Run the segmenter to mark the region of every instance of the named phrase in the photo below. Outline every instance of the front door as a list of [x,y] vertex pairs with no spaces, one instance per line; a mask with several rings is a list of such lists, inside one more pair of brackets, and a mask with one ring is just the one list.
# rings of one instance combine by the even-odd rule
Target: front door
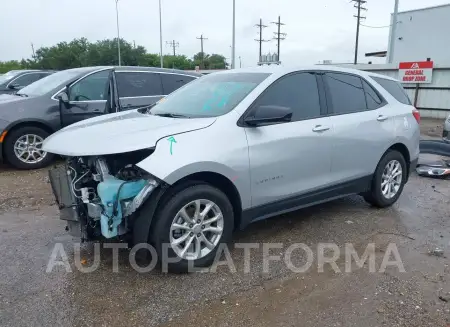
[[330,136],[332,129],[330,118],[325,116],[323,89],[318,87],[319,81],[314,73],[306,72],[298,72],[284,77],[272,84],[255,102],[255,106],[266,105],[287,107],[293,110],[293,114],[291,122],[255,127],[246,127],[249,150],[252,202],[252,207],[288,199],[328,186],[331,166],[331,141]]
[[89,74],[73,84],[69,88],[69,103],[65,105],[62,105],[62,121],[64,126],[65,126],[90,118],[107,113],[107,101],[110,96],[110,84],[111,70],[107,69]]

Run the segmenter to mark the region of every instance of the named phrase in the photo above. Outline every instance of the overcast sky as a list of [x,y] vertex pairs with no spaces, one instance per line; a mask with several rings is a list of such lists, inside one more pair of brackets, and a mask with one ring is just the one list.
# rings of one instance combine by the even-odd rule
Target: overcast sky
[[[236,0],[236,51],[237,67],[241,56],[243,67],[255,66],[258,56],[258,43],[253,40],[258,37],[256,25],[261,17],[264,23],[269,26],[263,30],[263,37],[267,39],[272,37],[277,27],[269,22],[276,20],[279,14],[284,25],[281,31],[287,33],[287,38],[281,44],[281,59],[284,64],[313,64],[325,59],[335,62],[351,62],[353,57],[356,23],[353,15],[356,11],[348,0]],[[30,58],[32,42],[36,48],[43,46],[50,46],[62,41],[67,41],[84,36],[91,41],[116,37],[115,0],[1,0],[0,39],[0,60]],[[204,42],[204,52],[209,53],[219,53],[231,58],[232,0],[162,0],[163,24],[163,53],[170,53],[171,49],[165,42],[173,39],[179,42],[178,52],[190,57],[200,50],[200,41],[195,38],[202,34],[209,39]],[[119,0],[120,36],[129,41],[143,46],[150,52],[159,53],[159,33],[158,0]],[[387,50],[389,28],[373,28],[361,27],[360,42],[360,60],[365,63],[369,60],[363,56],[365,52]],[[390,14],[393,10],[394,0],[368,0],[365,25],[376,26],[385,26],[390,24]],[[448,3],[448,0],[400,0],[400,11],[408,10]],[[263,44],[263,53],[276,51],[276,41]]]

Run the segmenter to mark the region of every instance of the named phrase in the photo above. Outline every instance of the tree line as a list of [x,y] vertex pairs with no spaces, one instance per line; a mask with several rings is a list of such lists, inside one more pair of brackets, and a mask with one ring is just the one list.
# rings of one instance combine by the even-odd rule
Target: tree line
[[[117,39],[108,39],[94,42],[90,42],[85,38],[74,39],[70,42],[62,42],[50,47],[42,47],[36,50],[31,59],[13,60],[4,62],[0,61],[0,73],[4,73],[11,70],[20,69],[43,69],[62,70],[72,68],[88,66],[118,65],[118,58]],[[208,54],[200,52],[189,58],[184,55],[163,55],[163,64],[164,68],[172,68],[186,70],[193,70],[197,65],[202,69],[224,69],[228,67],[225,56],[218,54]],[[120,44],[121,64],[124,66],[135,66],[160,67],[160,54],[148,53],[143,46],[135,46],[120,38]]]

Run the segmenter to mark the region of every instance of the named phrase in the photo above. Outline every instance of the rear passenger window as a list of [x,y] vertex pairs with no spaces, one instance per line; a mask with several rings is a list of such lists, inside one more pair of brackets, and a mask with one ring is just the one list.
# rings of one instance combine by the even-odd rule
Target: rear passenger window
[[375,91],[372,86],[369,85],[366,81],[362,80],[363,82],[363,87],[365,94],[367,105],[368,110],[373,110],[378,108],[382,106],[383,101],[378,95]]
[[408,96],[402,86],[399,82],[378,77],[375,77],[371,76],[372,80],[373,79],[379,84],[388,92],[398,101],[404,104],[412,105],[411,104],[411,102]]
[[38,73],[27,73],[19,77],[12,81],[12,84],[17,84],[18,86],[23,87],[28,85],[40,79],[40,74]]
[[309,73],[297,73],[282,78],[270,86],[262,96],[258,99],[257,104],[260,105],[267,105],[280,106],[292,109],[293,111],[292,121],[296,121],[314,118],[320,116],[320,106],[317,82],[315,74]]
[[163,93],[164,95],[168,95],[177,89],[186,84],[194,79],[194,77],[182,75],[172,74],[167,74],[163,73],[161,75],[163,87]]
[[163,95],[162,89],[161,80],[160,74],[156,73],[138,72],[116,72],[116,79],[119,97],[134,97]]
[[334,73],[326,73],[324,77],[328,87],[331,99],[334,114],[343,114],[364,111],[367,109],[365,95],[360,77],[346,74]]

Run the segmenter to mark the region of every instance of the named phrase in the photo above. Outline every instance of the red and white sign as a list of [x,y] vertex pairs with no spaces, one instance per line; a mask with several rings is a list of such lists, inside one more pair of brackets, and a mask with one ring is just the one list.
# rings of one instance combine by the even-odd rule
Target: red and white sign
[[433,65],[433,61],[425,61],[423,62],[401,62],[399,66],[399,80],[403,83],[431,83],[432,81]]

